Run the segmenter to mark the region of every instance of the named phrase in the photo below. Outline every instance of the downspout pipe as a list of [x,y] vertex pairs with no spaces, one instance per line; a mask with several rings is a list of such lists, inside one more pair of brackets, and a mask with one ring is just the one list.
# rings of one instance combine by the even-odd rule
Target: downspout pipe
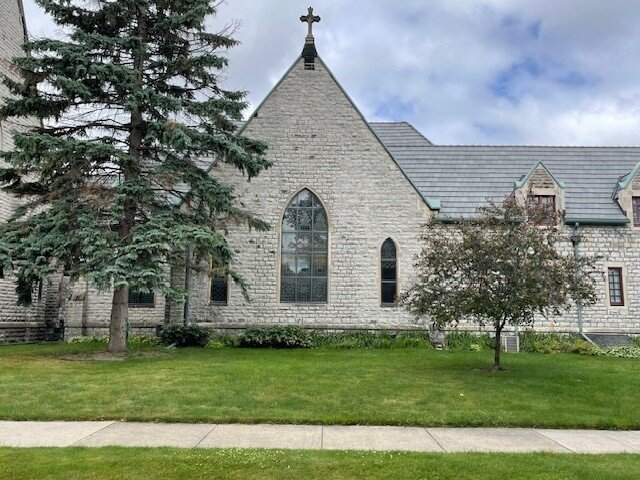
[[190,284],[191,270],[190,266],[191,256],[191,247],[188,247],[185,256],[185,278],[184,280],[185,298],[183,314],[183,324],[187,326],[189,322],[190,310],[189,294]]
[[[571,240],[573,247],[574,256],[576,260],[579,258],[579,247],[581,240],[580,229],[580,225],[577,221],[574,225],[572,232]],[[584,333],[583,326],[583,307],[581,299],[577,299],[576,303],[577,307],[578,327],[580,336],[589,342],[595,345],[595,343]]]

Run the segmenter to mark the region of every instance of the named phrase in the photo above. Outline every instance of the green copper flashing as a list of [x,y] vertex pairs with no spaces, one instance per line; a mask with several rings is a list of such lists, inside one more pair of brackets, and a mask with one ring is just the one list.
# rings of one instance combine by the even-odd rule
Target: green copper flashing
[[638,163],[629,174],[624,177],[624,179],[619,181],[618,184],[618,189],[620,190],[628,188],[631,183],[640,171],[640,163]]
[[563,181],[559,181],[546,167],[543,162],[539,161],[529,171],[522,179],[515,182],[514,183],[516,189],[522,188],[529,180],[537,168],[541,166],[551,176],[554,181],[561,189],[565,189],[565,184]]
[[425,200],[427,204],[431,210],[440,210],[441,208],[441,202],[439,199],[429,198],[425,198]]

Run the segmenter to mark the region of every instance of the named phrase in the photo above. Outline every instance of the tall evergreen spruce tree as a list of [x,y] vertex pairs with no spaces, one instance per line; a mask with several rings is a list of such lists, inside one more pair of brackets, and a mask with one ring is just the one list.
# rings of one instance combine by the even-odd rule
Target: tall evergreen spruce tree
[[37,281],[63,268],[73,278],[83,277],[101,289],[113,288],[109,352],[125,351],[129,289],[156,291],[178,298],[183,293],[167,284],[166,266],[184,260],[184,251],[191,251],[196,262],[211,260],[214,267],[241,282],[230,266],[233,254],[224,236],[228,222],[248,223],[251,228],[265,229],[266,225],[237,206],[232,189],[202,167],[205,160],[228,163],[250,178],[268,166],[265,143],[233,134],[244,107],[244,92],[224,90],[217,82],[227,63],[225,52],[237,43],[227,33],[207,33],[204,21],[216,13],[216,5],[208,0],[36,0],[68,34],[64,39],[42,39],[26,43],[27,56],[14,61],[24,71],[24,83],[3,78],[13,95],[0,110],[0,118],[37,117],[43,127],[14,135],[15,151],[1,153],[8,166],[0,171],[4,189],[23,198],[23,204],[8,223],[0,227],[0,263],[16,275],[20,303],[28,304]]

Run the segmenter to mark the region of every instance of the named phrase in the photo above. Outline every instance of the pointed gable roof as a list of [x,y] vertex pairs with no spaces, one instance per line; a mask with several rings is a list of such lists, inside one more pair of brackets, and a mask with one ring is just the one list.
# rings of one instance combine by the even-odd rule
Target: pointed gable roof
[[517,189],[524,187],[538,169],[542,168],[561,189],[565,188],[564,182],[558,180],[541,161],[538,161],[522,178],[514,182],[514,188]]
[[[436,211],[440,209],[440,202],[438,199],[424,195],[422,191],[416,187],[397,160],[395,159],[394,155],[386,143],[382,141],[377,132],[366,119],[358,107],[337,79],[331,70],[318,54],[314,59],[319,62],[329,75],[332,80],[336,85],[375,138],[391,159],[399,168],[402,174],[430,209]],[[289,74],[300,62],[303,58],[302,55],[297,57],[293,63],[260,103],[247,120],[238,131],[237,135],[241,135],[251,123],[252,119],[259,115],[260,110],[283,82]],[[406,125],[409,125],[410,129],[428,144],[432,144],[426,138],[406,122],[402,122]]]

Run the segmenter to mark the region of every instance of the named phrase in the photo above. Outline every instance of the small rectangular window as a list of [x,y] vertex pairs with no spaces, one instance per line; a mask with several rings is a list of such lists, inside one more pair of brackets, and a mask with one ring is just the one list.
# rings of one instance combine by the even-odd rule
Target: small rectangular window
[[633,196],[632,199],[633,219],[633,223],[635,227],[640,227],[640,197]]
[[623,272],[621,267],[610,267],[608,270],[608,278],[609,300],[611,306],[625,306],[624,297]]
[[556,200],[554,195],[536,195],[535,200],[538,206],[545,210],[544,217],[540,223],[544,225],[551,225],[555,224],[556,204]]
[[216,277],[211,279],[211,285],[210,300],[212,304],[225,305],[227,304],[228,294],[228,279],[225,277]]
[[134,289],[129,289],[128,303],[129,307],[140,308],[154,308],[155,304],[154,292],[145,292],[137,291]]

